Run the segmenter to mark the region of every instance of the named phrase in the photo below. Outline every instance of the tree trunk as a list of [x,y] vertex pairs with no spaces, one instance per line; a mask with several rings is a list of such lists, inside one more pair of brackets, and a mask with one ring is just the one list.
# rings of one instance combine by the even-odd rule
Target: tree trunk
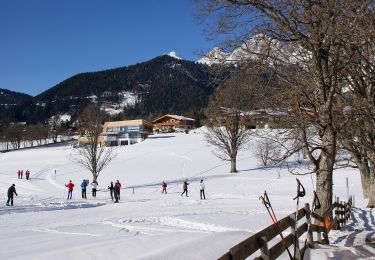
[[369,160],[361,154],[360,153],[352,152],[352,157],[353,155],[356,164],[360,172],[363,195],[365,199],[369,198],[370,190],[370,175]]
[[332,200],[333,194],[332,190],[333,180],[333,169],[335,161],[336,149],[336,138],[335,134],[333,130],[326,128],[325,134],[322,139],[324,148],[321,153],[318,167],[317,172],[317,180],[316,187],[317,195],[321,203],[321,209],[319,210],[319,214],[322,215],[328,211],[332,204]]
[[375,164],[373,161],[374,158],[370,158],[373,160],[369,160],[370,166],[370,174],[367,180],[367,185],[368,189],[369,201],[367,207],[368,208],[375,208]]
[[360,173],[361,177],[361,181],[362,185],[363,193],[364,198],[369,198],[370,194],[370,190],[371,186],[370,185],[371,181],[370,174],[370,168],[369,168],[367,160],[363,158],[363,159],[358,162],[360,163],[357,163]]
[[236,165],[236,158],[231,158],[231,168],[230,173],[236,173],[237,172]]

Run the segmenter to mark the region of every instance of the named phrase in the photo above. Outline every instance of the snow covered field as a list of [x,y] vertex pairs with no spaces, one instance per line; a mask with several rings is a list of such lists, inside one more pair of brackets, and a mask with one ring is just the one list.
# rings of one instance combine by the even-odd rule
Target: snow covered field
[[[75,150],[69,146],[53,147],[11,152],[0,155],[0,198],[3,202],[0,207],[0,259],[207,259],[214,259],[245,238],[271,224],[271,220],[258,198],[266,189],[279,219],[295,211],[295,203],[292,199],[295,195],[296,184],[295,177],[288,173],[286,169],[264,169],[259,166],[252,150],[254,143],[238,155],[238,174],[229,174],[229,164],[220,160],[214,156],[204,140],[202,133],[198,130],[189,134],[179,133],[153,136],[141,144],[117,148],[117,157],[99,176],[98,196],[94,200],[88,191],[88,200],[81,200],[79,186],[83,179],[91,179],[90,173],[71,162],[70,157]],[[346,201],[345,177],[349,177],[350,193],[355,195],[356,207],[364,207],[366,203],[362,196],[359,173],[353,169],[342,169],[334,174],[334,194]],[[111,201],[107,189],[109,182],[119,179],[124,187],[133,187],[121,191],[121,203],[116,204]],[[314,178],[308,175],[299,177],[306,188],[307,196],[301,199],[300,205],[311,201]],[[5,207],[7,188],[14,182],[19,196],[15,198],[15,207]],[[71,179],[76,186],[71,202],[66,200],[66,183]],[[17,179],[17,169],[31,170],[31,181]],[[199,197],[199,182],[202,178],[205,182],[207,200],[202,201]],[[189,179],[189,197],[181,197],[181,181]],[[168,184],[168,195],[162,194],[160,184],[164,179]],[[332,250],[328,249],[329,253],[315,253],[321,258],[332,256]],[[369,227],[374,228],[374,223],[369,223]]]

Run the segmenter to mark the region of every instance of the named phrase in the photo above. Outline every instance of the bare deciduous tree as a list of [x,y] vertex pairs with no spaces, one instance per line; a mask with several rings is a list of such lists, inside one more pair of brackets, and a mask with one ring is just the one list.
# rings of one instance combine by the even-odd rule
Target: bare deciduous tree
[[78,121],[78,126],[80,130],[83,134],[85,140],[83,144],[78,149],[78,153],[72,156],[72,160],[86,169],[90,171],[92,175],[93,181],[96,181],[99,176],[101,172],[116,156],[112,147],[106,147],[102,143],[101,135],[102,131],[102,125],[104,118],[104,114],[100,110],[100,109],[92,105],[87,106],[80,115]]
[[252,130],[247,127],[247,123],[244,116],[244,111],[246,111],[255,103],[251,91],[249,91],[249,85],[240,76],[234,76],[225,82],[225,84],[216,90],[214,94],[210,99],[209,103],[205,111],[205,115],[207,116],[206,124],[207,130],[205,136],[208,143],[216,148],[215,154],[222,160],[226,160],[231,162],[231,173],[237,172],[237,155],[239,150],[241,150],[248,141],[251,136]]
[[[200,18],[203,20],[210,16],[217,20],[213,32],[232,36],[234,44],[239,42],[246,43],[252,35],[264,35],[264,41],[270,43],[268,48],[260,53],[254,53],[259,57],[265,57],[263,60],[274,66],[279,66],[285,70],[280,70],[280,76],[289,86],[297,85],[297,95],[304,97],[302,102],[295,102],[296,119],[304,120],[308,117],[312,125],[308,128],[304,125],[304,129],[311,129],[317,133],[313,138],[309,138],[306,131],[301,133],[304,148],[310,160],[314,165],[317,177],[316,190],[322,205],[320,213],[326,212],[332,204],[332,179],[337,149],[337,132],[335,126],[335,117],[334,108],[337,94],[342,86],[342,73],[350,61],[344,54],[344,50],[356,33],[356,29],[362,24],[357,23],[358,18],[363,16],[371,6],[372,1],[358,1],[354,0],[338,1],[331,0],[317,1],[299,1],[295,0],[275,1],[266,0],[262,1],[254,0],[196,0],[200,9]],[[307,113],[305,108],[311,110],[311,114]],[[290,78],[290,70],[295,76]],[[275,40],[281,44],[274,44]],[[312,147],[311,140],[315,143]]]

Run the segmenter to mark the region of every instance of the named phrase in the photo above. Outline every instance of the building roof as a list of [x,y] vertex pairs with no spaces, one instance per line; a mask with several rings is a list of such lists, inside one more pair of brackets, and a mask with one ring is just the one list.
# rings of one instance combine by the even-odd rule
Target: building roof
[[195,119],[190,118],[178,115],[167,114],[165,115],[164,115],[152,121],[152,123],[155,123],[161,119],[165,118],[166,117],[167,117],[179,120],[191,121],[195,121]]
[[104,129],[107,129],[109,127],[128,126],[139,125],[147,125],[152,126],[152,124],[146,120],[142,119],[138,119],[136,120],[131,120],[117,121],[105,122],[104,127]]

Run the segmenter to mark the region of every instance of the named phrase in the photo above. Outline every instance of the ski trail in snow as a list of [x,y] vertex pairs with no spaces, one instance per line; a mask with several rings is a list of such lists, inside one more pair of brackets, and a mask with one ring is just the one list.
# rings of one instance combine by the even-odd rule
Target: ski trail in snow
[[105,221],[101,223],[115,227],[119,228],[128,232],[140,232],[145,234],[160,233],[188,232],[191,233],[208,233],[231,232],[247,232],[251,233],[254,231],[227,227],[223,226],[206,223],[199,222],[168,216],[163,217],[136,218],[121,219],[116,223],[109,221]]
[[87,236],[98,237],[102,235],[97,234],[86,233],[68,232],[60,231],[47,228],[42,228],[40,229],[31,229],[31,231],[40,232],[55,234],[70,235]]

